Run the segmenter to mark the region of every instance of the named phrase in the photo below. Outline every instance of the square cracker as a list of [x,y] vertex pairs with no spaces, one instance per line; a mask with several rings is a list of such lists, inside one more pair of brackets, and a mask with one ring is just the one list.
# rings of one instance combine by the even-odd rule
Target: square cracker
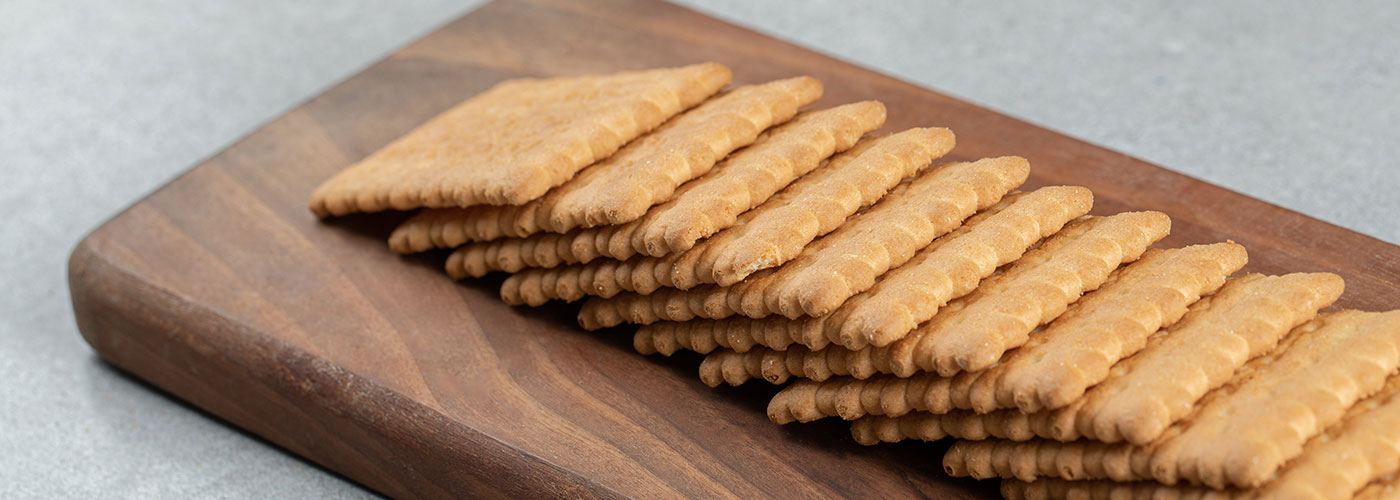
[[1152,481],[1122,482],[1100,480],[1070,481],[1058,478],[1042,478],[1030,483],[1008,478],[1004,483],[1002,491],[1007,498],[1061,498],[1106,499],[1123,498],[1244,500],[1248,499],[1297,498],[1331,499],[1372,498],[1394,482],[1395,475],[1400,472],[1400,377],[1391,377],[1379,393],[1353,406],[1340,421],[1309,441],[1299,456],[1283,467],[1273,479],[1257,489],[1214,490],[1197,486],[1180,485],[1170,486]]
[[944,456],[944,467],[952,476],[1011,477],[1029,481],[1041,477],[1129,481],[1153,479],[1164,484],[1190,483],[1221,489],[1228,487],[1251,488],[1265,484],[1284,464],[1302,453],[1306,442],[1343,418],[1353,404],[1381,390],[1386,380],[1400,368],[1400,311],[1381,313],[1342,311],[1321,317],[1295,329],[1273,354],[1250,361],[1225,385],[1209,393],[1192,412],[1148,445],[1112,444],[1083,440],[1066,443],[1042,440],[1015,442],[1001,440],[959,441]]
[[744,317],[656,323],[640,328],[633,339],[640,353],[670,355],[679,347],[706,354],[719,346],[743,353],[757,345],[783,351],[796,342],[816,351],[836,341],[851,349],[863,348],[867,343],[882,346],[896,341],[933,316],[950,301],[967,294],[999,267],[1018,259],[1037,242],[1059,231],[1064,225],[1090,211],[1093,195],[1083,187],[1048,186],[1029,193],[1014,193],[964,222],[958,229],[932,242],[906,263],[883,274],[873,287],[852,297],[830,314],[793,320],[778,316],[756,319]]
[[[763,378],[778,383],[793,375],[820,381],[839,374],[868,379],[877,372],[909,377],[916,371],[935,372],[938,353],[952,351],[937,342],[937,337],[968,332],[989,340],[1034,327],[1045,315],[1056,316],[1048,326],[1028,337],[1026,344],[1001,356],[997,364],[983,370],[960,373],[949,383],[958,387],[970,387],[969,397],[955,404],[985,412],[1041,400],[1040,389],[1049,389],[1055,397],[1071,397],[1105,375],[1113,362],[1140,349],[1147,336],[1182,316],[1191,303],[1222,285],[1226,277],[1245,263],[1244,249],[1229,242],[1167,250],[1149,250],[1142,259],[1102,279],[1084,278],[1084,287],[1102,286],[1080,298],[1073,295],[1081,289],[1070,288],[1073,305],[1061,306],[1062,297],[1027,293],[1037,288],[1031,280],[1000,280],[982,286],[996,291],[979,297],[975,295],[950,306],[946,317],[936,317],[910,337],[885,347],[852,351],[835,345],[814,352],[798,346],[781,352],[755,348],[741,356],[765,358]],[[712,366],[723,366],[723,361],[707,361],[701,367],[702,379],[715,380]],[[1069,271],[1063,258],[1049,258],[1043,266]],[[1005,275],[1035,276],[1036,271],[1008,271]],[[737,356],[726,352],[712,355],[716,357]],[[991,324],[985,322],[988,317],[1002,320]],[[732,373],[725,380],[743,378]]]
[[921,128],[865,139],[739,217],[735,224],[683,252],[663,258],[638,257],[625,261],[599,260],[588,264],[551,269],[531,269],[511,277],[503,284],[501,296],[509,303],[523,302],[534,305],[556,298],[575,300],[585,295],[612,296],[624,291],[650,292],[662,287],[692,288],[700,283],[723,279],[740,280],[762,269],[780,266],[800,254],[814,240],[843,226],[848,216],[871,204],[883,202],[909,186],[900,184],[901,180],[922,170],[953,147],[953,134],[946,129]]
[[674,118],[536,199],[520,205],[440,209],[426,210],[404,223],[409,226],[424,225],[430,230],[455,231],[466,241],[487,241],[503,237],[523,237],[542,232],[564,233],[576,228],[621,224],[638,219],[651,207],[666,200],[684,183],[707,172],[729,153],[754,142],[765,129],[792,119],[798,109],[819,99],[823,86],[816,79],[803,76],[732,89]]
[[[803,247],[796,257],[779,267],[754,273],[733,286],[698,286],[683,290],[669,287],[647,295],[623,294],[607,299],[590,299],[582,308],[578,317],[585,328],[592,329],[628,322],[647,324],[660,320],[685,321],[697,316],[718,319],[738,314],[756,318],[779,314],[790,318],[828,314],[848,298],[871,287],[881,274],[910,260],[916,252],[941,236],[954,230],[975,213],[992,206],[1026,179],[1029,162],[1016,156],[947,164],[931,169],[896,188],[868,210],[845,221],[835,231]],[[671,270],[678,287],[687,288],[681,282],[680,267]],[[704,268],[691,270],[687,276],[696,277],[710,274]],[[759,244],[751,254],[762,255],[766,248]],[[712,269],[724,269],[719,259]]]
[[517,272],[525,268],[552,268],[564,264],[581,264],[600,258],[624,260],[638,254],[659,257],[688,250],[701,240],[733,225],[741,214],[763,203],[779,190],[821,165],[827,157],[851,148],[864,134],[880,127],[885,119],[885,107],[877,101],[867,101],[801,113],[789,122],[766,131],[751,145],[732,154],[708,173],[681,186],[669,201],[652,207],[641,219],[624,224],[575,230],[566,234],[542,233],[522,238],[501,238],[486,242],[468,243],[463,231],[448,231],[444,227],[425,224],[403,224],[390,237],[390,247],[400,253],[417,252],[436,247],[460,247],[448,262],[448,273],[455,277],[480,277],[491,271]]
[[[822,382],[798,382],[777,395],[770,407],[779,419],[839,416],[858,419],[852,432],[886,441],[925,436],[1024,441],[1041,438],[1065,441],[1084,439],[1113,443],[1149,444],[1174,423],[1188,414],[1205,393],[1226,383],[1235,371],[1249,360],[1270,352],[1284,335],[1336,300],[1343,290],[1342,278],[1329,273],[1299,273],[1269,277],[1253,274],[1230,280],[1220,291],[1193,304],[1181,320],[1154,334],[1141,351],[1114,365],[1105,377],[1085,379],[1093,385],[1084,395],[1060,409],[1030,413],[1008,409],[980,415],[967,410],[986,397],[989,385],[1000,385],[1008,376],[994,377],[996,371],[1018,372],[1009,378],[1036,379],[1037,370],[998,367],[982,372],[941,379],[920,376],[913,379],[873,378],[865,380],[833,379]],[[1090,342],[1079,356],[1067,356],[1024,347],[1008,358],[1040,357],[1057,364],[1087,355],[1102,347]]]
[[404,210],[425,207],[520,204],[538,197],[574,176],[579,170],[599,160],[678,113],[697,104],[729,83],[731,70],[714,62],[682,67],[590,76],[508,80],[446,111],[326,181],[311,194],[310,208],[322,216],[395,209]]

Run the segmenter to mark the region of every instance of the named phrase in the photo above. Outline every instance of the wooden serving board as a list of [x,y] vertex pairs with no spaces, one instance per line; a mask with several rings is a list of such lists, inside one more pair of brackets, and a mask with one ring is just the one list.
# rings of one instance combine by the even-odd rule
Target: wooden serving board
[[1341,306],[1376,310],[1400,307],[1400,248],[1154,166],[675,6],[634,0],[582,6],[565,0],[502,0],[469,14],[277,119],[120,214],[86,238],[72,254],[69,277],[76,318],[86,339],[105,360],[228,421],[380,492],[397,497],[529,496],[610,497],[758,497],[977,498],[995,495],[995,484],[950,480],[939,470],[943,445],[914,443],[866,448],[854,445],[841,421],[777,427],[764,413],[771,385],[709,390],[695,377],[698,357],[650,358],[633,354],[626,329],[589,334],[573,326],[574,307],[510,308],[496,300],[497,281],[454,283],[441,272],[443,254],[402,258],[388,252],[384,238],[403,214],[357,216],[321,223],[305,208],[309,192],[319,182],[448,107],[507,77],[579,74],[717,61],[732,67],[738,84],[808,74],[825,82],[824,106],[866,99],[880,99],[889,107],[888,131],[915,126],[949,126],[958,134],[957,159],[1013,154],[1032,160],[1031,186],[1074,183],[1094,189],[1097,214],[1151,208],[1173,216],[1174,231],[1163,247],[1235,239],[1251,251],[1251,272],[1333,271],[1349,283]]

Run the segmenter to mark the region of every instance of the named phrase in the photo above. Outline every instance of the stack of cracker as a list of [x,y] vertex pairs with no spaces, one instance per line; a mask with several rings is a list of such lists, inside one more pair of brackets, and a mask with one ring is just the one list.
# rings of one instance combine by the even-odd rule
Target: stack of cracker
[[942,463],[949,475],[1002,479],[1007,498],[1379,498],[1393,493],[1400,461],[1400,325],[1400,312],[1321,311],[1339,298],[1344,282],[1333,274],[1236,275],[1247,262],[1246,249],[1232,241],[1162,250],[1151,246],[1170,232],[1170,218],[1156,211],[1089,216],[1093,195],[1084,187],[1056,186],[1020,191],[1031,166],[1018,156],[939,163],[954,148],[954,134],[945,128],[919,128],[878,135],[887,110],[875,100],[801,111],[821,97],[822,84],[808,76],[730,88],[730,70],[711,64],[597,76],[508,81],[460,104],[326,182],[312,194],[311,208],[320,214],[423,209],[393,232],[389,246],[401,254],[450,247],[446,272],[459,279],[507,271],[500,295],[510,305],[582,300],[578,322],[588,330],[635,323],[634,347],[643,354],[701,353],[700,378],[711,387],[759,380],[784,386],[770,401],[768,416],[779,425],[831,417],[849,420],[860,444],[956,438]]

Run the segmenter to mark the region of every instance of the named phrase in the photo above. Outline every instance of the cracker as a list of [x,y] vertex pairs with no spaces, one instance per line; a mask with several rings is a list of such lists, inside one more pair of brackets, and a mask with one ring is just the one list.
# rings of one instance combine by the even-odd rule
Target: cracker
[[1054,478],[1043,478],[1030,482],[1003,478],[1000,490],[1003,497],[1008,500],[1045,500],[1064,499],[1087,500],[1147,499],[1154,500],[1247,500],[1256,497],[1253,490],[1217,490],[1195,486],[1168,486],[1146,481],[1124,482],[1100,480],[1070,481]]
[[[1350,499],[1366,488],[1382,489],[1384,483],[1400,470],[1400,377],[1391,377],[1381,391],[1349,409],[1340,422],[1328,428],[1326,432],[1311,439],[1297,458],[1287,463],[1273,479],[1257,489],[1221,491],[1197,486],[1178,485],[1170,486],[1150,481],[1120,482],[1099,480],[1071,481],[1055,478],[1040,478],[1031,483],[1007,479],[1002,492],[1010,491],[1008,498],[1141,498],[1168,499],[1221,498],[1279,498]],[[883,431],[908,436],[916,436],[912,421],[896,429],[887,430],[887,424],[869,432]],[[886,435],[872,434],[871,438],[878,439]]]
[[869,416],[852,421],[851,430],[852,437],[857,443],[868,446],[884,443],[895,443],[910,439],[933,442],[950,436],[942,427],[942,415],[924,414],[917,414],[904,417],[894,418],[879,416]]
[[[772,271],[759,273],[733,287],[700,287],[689,290],[662,290],[648,296],[625,294],[611,299],[587,301],[579,315],[586,328],[628,318],[631,322],[648,323],[663,319],[683,321],[698,315],[715,320],[737,314],[758,318],[778,313],[789,318],[825,315],[851,296],[869,288],[880,274],[909,260],[915,252],[954,229],[977,211],[990,207],[1027,178],[1029,165],[1021,158],[1005,157],[949,164],[931,170],[896,189],[869,210],[847,221],[839,229],[804,248],[797,258]],[[656,314],[623,316],[627,312],[649,309]]]
[[549,189],[565,182],[586,166],[612,154],[618,148],[723,88],[731,79],[730,69],[713,62],[690,66],[593,76],[508,80],[457,105],[327,180],[312,193],[309,207],[320,216],[424,207],[520,204],[541,196]]
[[1273,350],[1281,338],[1295,327],[1313,318],[1319,310],[1333,303],[1342,293],[1345,284],[1341,278],[1329,273],[1296,273],[1272,277],[1249,275],[1232,280],[1219,292],[1195,305],[1183,320],[1151,340],[1143,351],[1114,367],[1111,375],[1055,419],[1059,428],[1076,427],[1078,433],[1090,439],[1108,442],[1126,441],[1137,444],[1148,444],[1173,423],[1186,415],[1207,392],[1227,382],[1235,370],[1250,360]]
[[1354,500],[1396,500],[1400,499],[1400,471],[1389,474],[1371,483],[1361,490],[1354,496]]
[[1051,241],[1019,260],[994,283],[986,283],[961,300],[961,307],[936,316],[927,324],[889,347],[895,374],[910,375],[916,368],[949,376],[961,371],[980,371],[997,362],[1006,351],[1024,343],[1033,329],[1056,318],[1083,293],[1094,290],[1121,264],[1135,260],[1154,242],[1166,236],[1170,227],[1170,218],[1159,212],[1133,212],[1089,220],[1083,238],[1074,238],[1061,244]]
[[1260,488],[1257,495],[1261,498],[1350,498],[1369,483],[1400,470],[1400,377],[1391,377],[1377,394],[1358,403],[1348,410],[1339,423],[1328,428],[1326,432],[1310,440],[1299,455],[1279,471],[1277,478]]
[[932,160],[951,149],[954,142],[953,134],[945,129],[913,129],[896,134],[864,140],[848,151],[832,159],[828,165],[795,182],[760,206],[742,215],[735,225],[711,237],[685,252],[665,258],[635,258],[626,262],[598,261],[584,266],[525,271],[548,274],[592,276],[591,282],[561,277],[554,280],[563,283],[580,282],[584,288],[557,290],[522,290],[523,296],[545,299],[590,295],[609,297],[625,291],[651,293],[662,287],[691,288],[703,282],[737,280],[761,269],[781,265],[800,253],[812,240],[841,226],[847,217],[863,207],[908,190],[909,183],[900,186],[900,180],[924,169]]
[[[854,405],[838,415],[847,418],[861,418],[868,414],[895,417],[906,415],[922,421],[937,421],[947,435],[967,439],[995,438],[1023,441],[1038,437],[1069,442],[1081,438],[1117,443],[1130,435],[1129,442],[1146,445],[1193,408],[1200,396],[1227,381],[1236,368],[1274,348],[1279,338],[1337,299],[1342,290],[1342,280],[1334,274],[1295,274],[1278,277],[1249,275],[1229,281],[1220,291],[1195,303],[1181,320],[1155,335],[1139,353],[1115,365],[1105,379],[1067,407],[1028,414],[1018,410],[1004,410],[979,415],[965,410],[930,416],[921,410],[974,407],[972,392],[1005,364],[980,373],[960,374],[950,381],[915,386],[877,379],[865,381],[832,380],[827,384],[845,384],[851,393],[844,402],[813,401],[795,394],[812,391],[795,384],[777,395],[769,407],[779,414],[814,414],[813,406],[833,408],[839,404]],[[1036,354],[1024,347],[1007,358]],[[1067,358],[1046,354],[1045,359],[1053,361]],[[805,405],[801,408],[773,408],[793,404]],[[901,428],[890,422],[885,428]]]
[[[1032,427],[1041,422],[1033,419],[996,418],[966,410],[954,410],[946,413],[912,412],[898,416],[871,414],[855,418],[852,422],[851,432],[854,439],[864,445],[899,442],[907,439],[927,441],[935,441],[948,437],[971,440],[981,440],[996,438],[1018,441],[1029,441],[1045,431]],[[792,421],[809,421],[828,416],[815,411],[811,413],[793,413],[791,417],[781,417]],[[1028,415],[1015,410],[1005,410],[994,415]],[[838,414],[855,412],[848,408],[831,406]],[[826,408],[835,402],[821,401],[815,408]],[[809,405],[803,409],[814,407]]]
[[[1001,363],[985,371],[960,373],[952,378],[891,380],[886,376],[867,381],[840,379],[828,382],[844,389],[830,394],[842,397],[843,401],[827,402],[785,394],[812,392],[805,384],[795,384],[781,391],[769,404],[770,415],[813,414],[810,408],[794,409],[781,407],[802,404],[843,409],[839,416],[850,419],[871,413],[897,416],[912,410],[974,409],[981,414],[1026,403],[1021,394],[1036,395],[1046,381],[1056,398],[1073,398],[1104,377],[1113,363],[1141,347],[1149,334],[1181,317],[1192,302],[1221,286],[1227,276],[1245,264],[1244,248],[1229,242],[1167,250],[1150,250],[1138,261],[1113,273],[1101,288],[1084,296],[1026,345],[1009,353]],[[868,378],[870,371],[883,369],[879,363],[865,360],[889,357],[880,351],[866,356],[832,354],[857,352],[834,347],[814,352],[795,347],[783,353],[756,349],[746,355],[767,357],[759,366],[766,381],[781,380],[794,375],[820,382],[835,375]],[[994,424],[1023,425],[1024,414],[1020,420],[982,419]]]
[[1120,360],[1142,349],[1150,335],[1180,319],[1194,302],[1220,288],[1228,276],[1245,265],[1247,257],[1244,247],[1233,243],[1218,243],[1167,250],[1150,250],[1138,261],[1122,269],[1096,291],[1076,302],[1073,307],[1020,348],[1004,357],[999,365],[981,373],[970,389],[969,398],[974,410],[984,413],[1003,408],[1016,407],[1025,413],[1063,407],[1082,396],[1087,388],[1105,379],[1111,367]]
[[1273,354],[1252,360],[1239,370],[1230,382],[1207,395],[1192,414],[1174,425],[1149,446],[1081,441],[1068,443],[1040,440],[1017,442],[994,440],[957,442],[944,457],[945,469],[953,476],[1008,477],[1029,481],[1042,476],[1076,480],[1102,478],[1124,481],[1151,479],[1170,485],[1185,482],[1220,489],[1227,487],[1254,488],[1264,483],[1287,461],[1299,455],[1306,441],[1341,419],[1351,404],[1381,389],[1385,379],[1400,367],[1400,311],[1381,313],[1343,311],[1323,316],[1294,330]]
[[[851,148],[864,134],[880,127],[885,119],[885,107],[877,101],[865,101],[797,115],[789,122],[764,132],[753,144],[736,152],[705,174],[681,186],[667,202],[654,206],[640,219],[624,224],[576,230],[567,234],[541,233],[522,238],[504,238],[467,245],[458,251],[474,254],[465,256],[467,262],[482,261],[485,270],[515,272],[524,267],[555,267],[562,264],[584,263],[600,257],[624,260],[638,254],[661,256],[690,249],[697,241],[734,224],[739,215],[760,204],[789,183],[818,167],[828,156]],[[441,232],[436,240],[419,226],[403,225],[390,236],[390,247],[398,253],[418,252],[437,247],[455,247],[468,242],[465,232]],[[479,276],[486,272],[471,268],[458,270],[459,274]],[[482,254],[494,254],[502,257],[482,259]]]
[[1092,205],[1092,194],[1087,188],[1066,186],[1043,187],[1017,198],[1002,211],[988,213],[985,223],[967,224],[965,233],[956,232],[924,249],[919,257],[886,274],[879,283],[855,300],[842,319],[825,330],[829,340],[840,342],[848,348],[857,349],[869,344],[884,346],[902,338],[922,323],[932,318],[949,301],[969,293],[998,268],[1018,259],[1038,241],[1056,233],[1072,220],[1087,213]]
[[575,228],[625,223],[639,218],[653,205],[670,197],[679,185],[708,171],[728,153],[753,142],[763,130],[794,117],[797,109],[818,99],[823,91],[820,82],[807,76],[761,84],[739,87],[714,98],[669,121],[541,196],[522,205],[428,209],[405,222],[398,238],[414,242],[430,241],[439,246],[448,241],[486,241],[504,237],[522,237],[541,232],[563,233]]
[[[784,380],[790,375],[819,380],[838,374],[864,379],[881,372],[907,378],[921,371],[950,377],[963,371],[980,371],[996,363],[1004,352],[1025,342],[1034,328],[1059,316],[1085,292],[1091,291],[1106,281],[1117,265],[1138,258],[1150,244],[1166,235],[1170,221],[1157,212],[1136,212],[1098,218],[1088,218],[1065,229],[1011,266],[1007,271],[984,281],[974,292],[953,302],[934,318],[904,338],[887,346],[851,350],[835,345],[815,351],[794,345],[781,352],[758,348],[743,354],[773,359],[763,364],[765,380]],[[980,355],[975,358],[963,355],[969,351]],[[785,374],[776,373],[786,368],[793,370]]]
[[744,352],[756,345],[784,351],[795,342],[812,349],[823,349],[832,341],[843,342],[849,348],[862,348],[869,331],[879,345],[887,345],[932,316],[947,301],[970,292],[985,277],[999,267],[1018,258],[1037,241],[1060,230],[1068,222],[1086,213],[1092,204],[1092,194],[1083,187],[1052,186],[1029,193],[1013,193],[1003,198],[999,203],[966,220],[962,226],[920,250],[912,260],[882,275],[873,287],[852,297],[830,315],[792,320],[781,317],[751,319],[746,317],[656,323],[639,328],[633,339],[641,352],[672,354],[675,348],[705,347],[704,354],[718,346]]

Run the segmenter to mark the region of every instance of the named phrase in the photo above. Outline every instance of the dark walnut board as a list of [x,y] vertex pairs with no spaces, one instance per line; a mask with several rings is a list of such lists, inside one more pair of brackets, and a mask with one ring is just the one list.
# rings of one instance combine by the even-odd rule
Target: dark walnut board
[[588,334],[573,325],[574,307],[510,308],[496,300],[499,279],[455,284],[440,271],[443,253],[402,259],[388,252],[384,239],[403,214],[380,214],[320,222],[305,208],[308,194],[317,183],[445,109],[507,77],[580,74],[718,61],[731,67],[739,84],[806,74],[822,79],[827,90],[821,106],[878,98],[890,109],[886,130],[945,125],[957,132],[956,160],[1014,153],[1032,160],[1031,185],[1082,184],[1096,192],[1096,214],[1150,208],[1173,216],[1173,231],[1162,247],[1235,239],[1251,251],[1251,272],[1333,271],[1347,278],[1342,306],[1378,310],[1400,306],[1400,247],[1330,225],[1002,115],[671,5],[628,0],[581,7],[567,1],[495,2],[450,24],[277,119],[128,209],[88,236],[72,254],[69,277],[76,318],[84,337],[105,360],[209,412],[380,492],[397,497],[526,496],[613,497],[758,497],[977,498],[995,495],[995,484],[949,479],[939,470],[944,445],[912,443],[865,448],[854,444],[840,421],[777,427],[763,413],[774,388],[761,383],[712,391],[696,380],[697,355],[668,359],[635,355],[625,329]]

